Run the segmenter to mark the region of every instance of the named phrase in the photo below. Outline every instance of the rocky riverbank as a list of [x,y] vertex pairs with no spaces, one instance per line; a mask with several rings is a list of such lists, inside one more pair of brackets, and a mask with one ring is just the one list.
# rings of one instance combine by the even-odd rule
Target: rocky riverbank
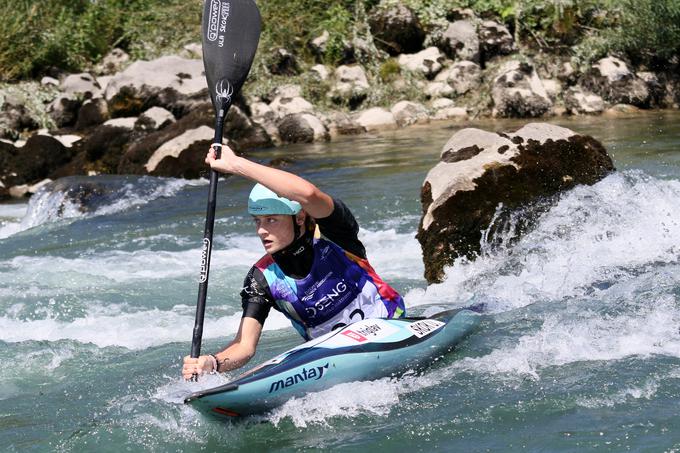
[[[540,117],[627,112],[655,108],[677,108],[680,103],[680,78],[675,68],[655,73],[611,55],[585,67],[576,66],[569,57],[520,44],[503,22],[476,16],[471,10],[457,10],[448,15],[449,21],[436,29],[424,27],[412,9],[400,3],[374,10],[368,18],[370,33],[345,39],[337,66],[326,65],[328,52],[337,52],[325,30],[306,45],[316,61],[309,65],[283,48],[266,49],[267,72],[275,82],[269,87],[259,79],[256,89],[246,89],[229,112],[224,138],[239,152],[288,143],[327,141],[343,135],[393,129],[435,121],[453,121],[462,126],[471,117]],[[187,45],[181,53],[148,61],[133,61],[119,48],[110,53],[92,71],[6,86],[0,91],[0,198],[26,197],[50,180],[69,175],[140,174],[194,178],[205,172],[203,156],[212,139],[213,114],[206,88],[199,44]]]

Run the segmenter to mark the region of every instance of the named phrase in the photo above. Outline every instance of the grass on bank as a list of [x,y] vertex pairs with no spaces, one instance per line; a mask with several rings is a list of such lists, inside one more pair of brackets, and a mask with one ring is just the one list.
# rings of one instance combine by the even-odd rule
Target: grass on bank
[[[483,18],[492,18],[504,22],[526,50],[530,48],[571,55],[581,62],[587,62],[610,53],[628,57],[638,64],[661,67],[680,59],[680,0],[279,0],[259,0],[258,4],[263,15],[263,34],[252,78],[268,78],[266,63],[270,48],[283,47],[297,55],[303,66],[312,65],[313,59],[307,42],[327,29],[330,35],[325,64],[334,65],[339,60],[344,42],[354,37],[371,38],[366,17],[373,8],[382,8],[401,1],[413,8],[429,32],[443,26],[457,8],[471,8]],[[67,71],[73,72],[89,70],[114,47],[120,47],[136,59],[147,59],[178,51],[185,44],[199,41],[202,0],[2,0],[0,9],[3,25],[0,29],[0,81],[14,81]],[[374,61],[372,72],[376,79],[383,79],[386,61]]]

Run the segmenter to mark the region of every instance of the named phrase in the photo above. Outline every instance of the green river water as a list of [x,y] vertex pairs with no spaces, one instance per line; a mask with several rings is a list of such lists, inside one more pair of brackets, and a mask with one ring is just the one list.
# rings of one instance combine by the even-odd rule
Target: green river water
[[[457,348],[420,374],[345,384],[291,401],[263,417],[227,423],[206,419],[181,402],[189,392],[227,382],[229,376],[210,376],[195,384],[180,380],[181,359],[190,349],[208,181],[125,177],[94,177],[115,193],[87,215],[63,203],[63,194],[37,194],[29,204],[0,204],[0,451],[18,452],[225,451],[547,451],[680,452],[680,113],[654,112],[628,117],[587,117],[552,121],[603,141],[619,170],[592,187],[579,187],[563,195],[530,232],[510,248],[488,252],[474,262],[461,262],[448,270],[444,284],[425,286],[420,247],[414,237],[420,216],[420,185],[448,138],[463,125],[442,123],[321,144],[294,146],[257,152],[250,157],[265,162],[278,157],[294,158],[286,168],[307,178],[351,206],[362,228],[360,236],[378,273],[404,295],[410,315],[485,301],[490,310],[479,329]],[[250,183],[234,178],[221,181],[203,351],[214,351],[230,340],[238,326],[241,308],[238,293],[247,269],[263,252],[244,207]],[[301,342],[283,316],[272,315],[267,321],[255,364]],[[471,125],[491,130],[518,128],[524,121],[480,121]]]

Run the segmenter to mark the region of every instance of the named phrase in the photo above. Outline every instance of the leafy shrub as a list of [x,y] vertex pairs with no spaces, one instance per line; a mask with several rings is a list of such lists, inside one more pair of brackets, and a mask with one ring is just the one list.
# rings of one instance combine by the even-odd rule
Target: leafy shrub
[[604,35],[610,39],[612,48],[626,54],[631,58],[639,62],[659,66],[669,61],[680,58],[680,0],[623,0],[621,26]]
[[401,72],[401,68],[396,60],[392,58],[390,58],[381,65],[379,69],[379,75],[381,80],[386,83],[393,81]]
[[0,80],[11,80],[39,75],[51,67],[72,71],[84,69],[96,62],[114,47],[120,47],[132,54],[133,58],[146,58],[158,55],[164,50],[176,50],[186,43],[200,39],[201,0],[169,0],[162,2],[155,0],[4,0],[0,5],[0,15],[3,19],[3,25],[0,29]]
[[326,30],[329,34],[329,38],[327,42],[324,58],[326,64],[335,65],[343,58],[347,41],[352,29],[352,17],[347,9],[340,5],[334,5],[326,12],[324,20],[319,24],[318,31]]

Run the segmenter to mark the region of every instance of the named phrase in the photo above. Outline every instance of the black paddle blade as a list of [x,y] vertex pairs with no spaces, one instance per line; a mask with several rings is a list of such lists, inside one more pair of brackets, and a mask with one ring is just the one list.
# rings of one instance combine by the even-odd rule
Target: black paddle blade
[[228,109],[233,94],[239,92],[248,75],[258,45],[261,28],[261,19],[259,10],[253,0],[205,0],[202,21],[202,38],[203,58],[207,82],[212,102],[216,112]]

